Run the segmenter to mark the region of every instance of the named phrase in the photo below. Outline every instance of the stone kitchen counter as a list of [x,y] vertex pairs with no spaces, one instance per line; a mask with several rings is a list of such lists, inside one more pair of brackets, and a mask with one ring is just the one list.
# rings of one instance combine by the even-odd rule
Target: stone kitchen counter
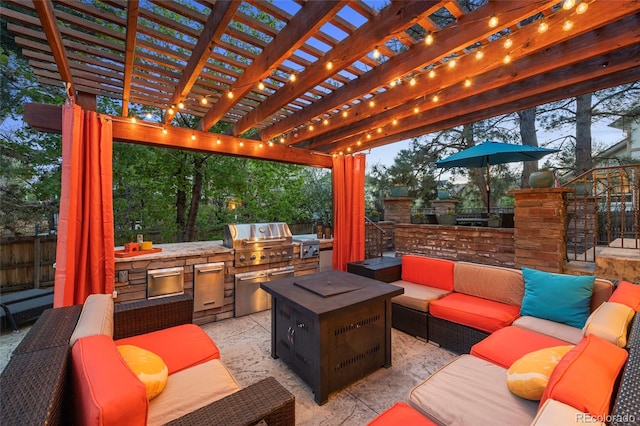
[[[234,266],[235,249],[223,246],[222,240],[178,243],[154,244],[152,248],[161,248],[163,251],[127,257],[115,257],[115,289],[117,293],[115,303],[123,303],[147,299],[147,271],[168,268],[182,267],[184,272],[184,292],[193,294],[194,282],[194,265],[222,262],[224,266],[224,306],[194,313],[194,323],[201,324],[234,317],[234,299],[235,295],[234,278],[236,273],[261,270],[290,265],[294,266],[296,276],[304,275],[319,272],[319,258],[301,258],[299,242],[293,241],[293,259],[287,262],[277,262],[268,264],[239,267]],[[333,239],[320,239],[320,250],[330,249],[333,243]],[[116,247],[115,250],[123,250],[123,247]]]

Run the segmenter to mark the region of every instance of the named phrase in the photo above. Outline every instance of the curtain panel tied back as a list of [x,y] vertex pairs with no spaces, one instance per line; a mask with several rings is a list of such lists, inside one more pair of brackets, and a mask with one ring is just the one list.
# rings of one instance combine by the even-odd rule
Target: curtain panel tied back
[[54,307],[83,304],[87,296],[94,293],[111,294],[114,288],[114,231],[112,189],[112,125],[108,116],[102,116],[92,111],[83,111],[80,106],[68,102],[63,108],[62,139],[62,165],[61,194],[58,233],[54,290]]

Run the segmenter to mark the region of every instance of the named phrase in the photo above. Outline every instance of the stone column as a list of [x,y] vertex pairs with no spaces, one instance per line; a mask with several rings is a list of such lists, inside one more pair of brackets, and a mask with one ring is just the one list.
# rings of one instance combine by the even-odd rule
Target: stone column
[[431,204],[434,209],[434,213],[437,215],[443,214],[447,214],[451,210],[455,211],[458,200],[448,199],[446,200],[431,200]]
[[566,211],[566,204],[567,194],[572,190],[568,188],[546,188],[542,189],[528,189],[508,191],[515,195],[514,228],[515,267],[519,268],[523,266],[550,272],[561,273],[565,272],[566,258]]
[[384,204],[384,220],[399,223],[411,223],[411,204],[413,199],[409,197],[395,197],[391,198],[386,198],[383,200]]

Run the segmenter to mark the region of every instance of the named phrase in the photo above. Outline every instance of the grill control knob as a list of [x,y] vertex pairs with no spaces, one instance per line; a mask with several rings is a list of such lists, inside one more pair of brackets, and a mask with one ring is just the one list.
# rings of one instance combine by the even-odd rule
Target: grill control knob
[[264,253],[260,255],[260,259],[265,259],[266,257],[266,256]]
[[242,254],[239,258],[240,261],[243,262],[246,260],[245,256],[243,255]]
[[254,254],[253,253],[250,257],[250,260],[254,260],[256,259],[256,255]]
[[275,252],[271,252],[270,255],[271,259],[272,258],[276,257],[276,253]]

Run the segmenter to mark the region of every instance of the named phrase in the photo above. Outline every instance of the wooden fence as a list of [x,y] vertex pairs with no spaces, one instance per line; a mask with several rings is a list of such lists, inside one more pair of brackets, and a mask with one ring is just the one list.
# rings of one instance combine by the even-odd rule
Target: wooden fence
[[0,241],[0,293],[6,293],[26,289],[52,286],[54,281],[54,270],[53,266],[55,262],[57,238],[55,235],[22,237]]

